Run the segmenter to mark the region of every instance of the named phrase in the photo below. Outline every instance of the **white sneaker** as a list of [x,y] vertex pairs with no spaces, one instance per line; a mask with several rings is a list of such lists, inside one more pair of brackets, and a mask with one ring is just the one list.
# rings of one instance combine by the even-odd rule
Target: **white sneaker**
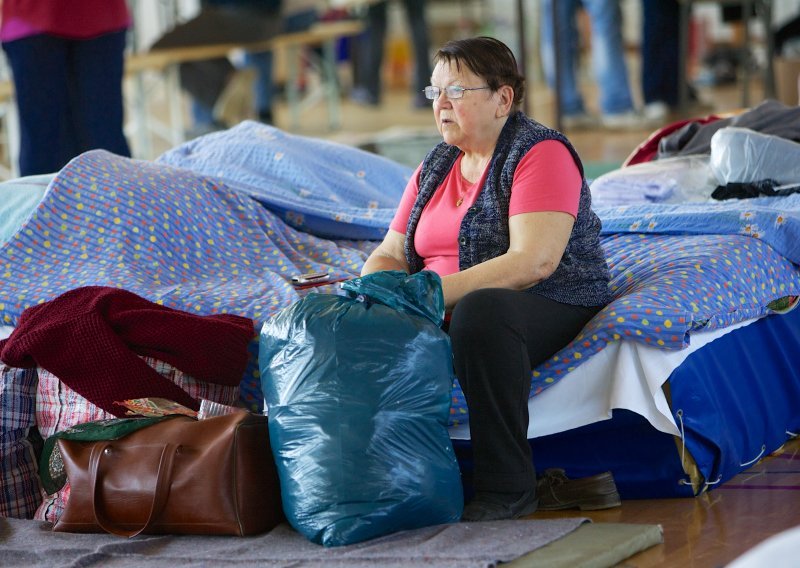
[[668,105],[661,101],[645,104],[643,110],[643,114],[646,119],[659,122],[663,122],[666,121],[670,113],[670,109]]
[[595,128],[599,126],[599,122],[597,118],[590,115],[584,112],[562,116],[561,122],[564,129],[567,130],[582,130]]
[[601,116],[601,125],[605,128],[611,130],[627,130],[631,131],[638,130],[649,130],[656,126],[657,122],[644,116],[640,113],[634,110],[622,112],[623,113],[605,114]]

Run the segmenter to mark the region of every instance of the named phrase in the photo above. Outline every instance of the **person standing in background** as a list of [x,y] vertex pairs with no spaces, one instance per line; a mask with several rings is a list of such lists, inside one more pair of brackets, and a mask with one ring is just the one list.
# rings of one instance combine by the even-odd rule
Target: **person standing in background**
[[[592,52],[592,66],[599,89],[600,126],[610,129],[638,129],[648,127],[642,116],[635,110],[629,83],[622,33],[622,15],[619,0],[541,0],[541,39],[542,61],[546,79],[551,88],[555,88],[555,50],[559,50],[560,99],[565,128],[594,127],[599,121],[587,113],[577,80],[577,69],[580,57],[576,18],[578,9],[582,6],[587,10],[591,22]],[[559,46],[554,45],[553,8],[557,10]]]
[[666,120],[670,111],[678,106],[679,98],[679,83],[681,76],[679,68],[679,48],[680,8],[677,0],[643,0],[641,58],[642,56],[641,77],[645,116],[657,120]]
[[[643,0],[641,58],[642,56],[641,75],[642,93],[644,102],[643,113],[645,119],[660,123],[666,122],[679,108],[679,90],[680,82],[685,79],[680,69],[680,6],[678,0]],[[695,89],[689,84],[688,89],[688,107],[684,112],[704,114],[712,109],[701,101]]]
[[[239,69],[226,57],[182,62],[179,66],[181,87],[190,95],[193,127],[187,134],[190,138],[232,126],[253,110],[263,122],[272,122],[271,94],[272,90],[272,54],[268,52],[247,54],[245,67]],[[281,0],[201,0],[199,12],[192,18],[173,27],[152,44],[151,49],[166,49],[208,45],[267,41],[280,34],[284,29]],[[258,103],[264,106],[255,107],[256,90],[264,97]],[[238,112],[243,105],[249,113]]]
[[[247,53],[245,60],[246,65],[254,67],[259,72],[255,86],[255,103],[259,121],[268,124],[274,124],[273,100],[275,93],[273,77],[274,58],[273,53],[269,51],[260,53]],[[314,25],[327,10],[327,0],[283,0],[281,16],[283,23],[283,33],[291,33],[305,31]]]
[[3,0],[0,24],[0,39],[12,72],[20,126],[20,148],[19,169],[22,176],[56,172],[75,156],[92,149],[104,149],[122,156],[130,156],[130,149],[123,132],[123,98],[122,85],[127,28],[131,25],[131,18],[125,0]]
[[[371,106],[378,106],[381,101],[382,89],[381,70],[383,62],[387,25],[388,0],[378,0],[370,3],[367,9],[365,33],[359,39],[355,83],[351,98],[356,103]],[[431,69],[429,58],[429,40],[426,13],[426,0],[401,0],[407,15],[415,61],[412,85],[412,105],[416,108],[427,108],[431,106],[423,92],[430,79]]]
[[[252,110],[259,121],[268,124],[274,124],[273,100],[275,93],[273,78],[274,57],[271,51],[245,53],[243,66],[236,67],[227,57],[182,63],[180,67],[181,85],[190,96],[193,127],[188,133],[190,138],[233,126],[246,117],[248,113],[242,114],[236,101],[244,101],[248,111]],[[176,26],[154,43],[153,48],[168,48],[227,43],[263,41],[284,33],[305,31],[318,21],[327,9],[327,0],[202,0],[199,13],[192,19]]]

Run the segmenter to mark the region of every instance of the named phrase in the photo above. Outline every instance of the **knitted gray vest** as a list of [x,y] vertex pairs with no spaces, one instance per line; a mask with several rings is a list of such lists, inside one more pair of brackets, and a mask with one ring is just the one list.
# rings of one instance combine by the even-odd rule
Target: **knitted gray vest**
[[[577,152],[563,135],[532,120],[520,112],[515,112],[508,119],[501,133],[493,155],[486,180],[473,206],[467,210],[459,230],[459,270],[465,269],[505,253],[509,246],[508,214],[513,176],[518,163],[529,150],[540,141],[554,139],[563,142],[571,152],[583,177],[583,168]],[[565,251],[559,265],[551,276],[528,290],[559,302],[584,306],[599,306],[607,304],[612,298],[608,287],[609,273],[604,254],[599,242],[600,220],[591,209],[591,196],[587,183],[583,178],[577,218]],[[414,243],[415,231],[424,207],[436,190],[440,187],[461,151],[443,142],[432,149],[424,160],[419,179],[419,193],[410,215],[406,231],[405,252],[412,274],[423,269],[423,259],[417,254]]]

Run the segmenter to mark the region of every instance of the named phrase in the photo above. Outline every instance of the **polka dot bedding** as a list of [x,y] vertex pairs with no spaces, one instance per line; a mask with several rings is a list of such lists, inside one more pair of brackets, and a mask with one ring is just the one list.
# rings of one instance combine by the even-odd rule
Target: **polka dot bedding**
[[[326,240],[291,227],[256,199],[214,177],[166,164],[126,159],[95,150],[76,158],[54,178],[41,203],[16,234],[0,247],[0,263],[4,286],[0,287],[0,316],[5,325],[14,325],[24,309],[79,286],[95,285],[123,287],[152,301],[197,314],[232,313],[254,318],[257,331],[274,312],[297,301],[299,294],[290,284],[291,276],[302,272],[327,271],[335,281],[354,277],[376,242],[364,240]],[[693,331],[720,327],[771,312],[770,304],[779,299],[800,295],[800,279],[794,253],[796,203],[781,198],[768,203],[728,205],[717,213],[711,205],[690,217],[677,208],[621,208],[601,212],[605,233],[601,239],[608,256],[615,300],[597,315],[575,340],[532,373],[532,396],[543,391],[611,342],[624,339],[676,350],[688,345]],[[244,402],[255,409],[262,403],[257,367],[257,340],[252,343],[252,361],[241,387]],[[468,418],[462,392],[455,385],[450,424],[462,423]],[[334,285],[318,291],[335,292]]]

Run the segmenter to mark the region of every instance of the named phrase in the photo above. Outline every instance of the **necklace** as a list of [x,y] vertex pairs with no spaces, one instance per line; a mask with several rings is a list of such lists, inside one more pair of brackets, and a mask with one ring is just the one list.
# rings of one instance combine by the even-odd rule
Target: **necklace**
[[456,207],[461,206],[463,202],[467,192],[469,188],[465,188],[465,181],[462,175],[459,172],[459,177],[457,187],[458,193],[458,197],[455,203]]
[[467,196],[472,193],[475,187],[479,184],[480,180],[473,182],[469,182],[463,175],[459,174],[457,184],[457,188],[458,196],[456,200],[455,205],[457,207],[461,206]]
[[[461,206],[464,201],[466,196],[479,184],[483,176],[480,174],[475,182],[469,181],[463,174],[461,170],[461,164],[459,164],[459,173],[457,181],[458,198],[455,203],[456,208],[457,207]],[[484,169],[485,171],[486,165],[485,164]]]

